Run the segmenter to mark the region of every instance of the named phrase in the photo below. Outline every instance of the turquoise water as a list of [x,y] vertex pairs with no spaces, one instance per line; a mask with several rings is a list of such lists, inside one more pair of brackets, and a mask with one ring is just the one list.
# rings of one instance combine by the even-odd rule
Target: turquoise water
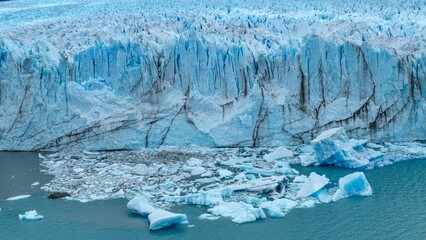
[[[393,239],[426,239],[426,160],[420,160],[404,162],[365,172],[366,176],[373,188],[374,194],[370,197],[352,197],[330,204],[322,204],[310,209],[295,209],[282,219],[267,219],[240,225],[236,224],[225,218],[214,221],[196,219],[200,214],[205,213],[206,208],[193,206],[177,206],[172,211],[186,213],[191,225],[179,225],[172,228],[156,231],[148,231],[149,224],[147,219],[131,214],[126,208],[127,200],[121,199],[84,203],[61,200],[48,200],[46,192],[40,190],[40,186],[31,188],[30,184],[37,181],[42,184],[50,181],[50,176],[40,173],[38,158],[36,153],[4,153],[0,154],[0,226],[0,239],[136,239],[234,239]],[[315,172],[326,175],[334,182],[340,177],[352,172],[351,170],[329,167],[311,167],[307,168],[297,167],[303,173]],[[29,210],[35,210],[46,218],[35,222],[21,222],[17,216]],[[31,194],[31,198],[15,201],[5,201],[6,198],[22,194]]]

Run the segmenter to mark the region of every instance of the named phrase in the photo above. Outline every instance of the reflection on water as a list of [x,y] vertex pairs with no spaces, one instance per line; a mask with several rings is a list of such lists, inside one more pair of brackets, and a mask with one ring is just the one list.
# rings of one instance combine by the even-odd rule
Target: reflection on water
[[[31,183],[38,181],[43,184],[51,178],[41,173],[36,153],[0,153],[0,224],[0,239],[65,239],[215,239],[373,239],[426,239],[426,176],[426,161],[422,160],[404,162],[374,170],[365,173],[375,193],[370,197],[351,197],[332,204],[317,205],[311,209],[295,209],[282,219],[269,218],[252,223],[238,225],[225,218],[214,221],[196,219],[199,215],[206,212],[205,207],[187,206],[176,206],[173,211],[187,214],[191,225],[196,226],[182,225],[159,231],[148,231],[149,224],[146,218],[131,214],[126,208],[127,200],[121,199],[83,203],[61,200],[47,200],[48,194],[40,190],[40,186],[31,187]],[[296,168],[303,173],[315,172],[325,174],[335,183],[340,178],[353,170],[329,167]],[[19,221],[17,215],[33,208],[46,218],[40,221],[27,223]],[[30,198],[10,202],[3,199],[20,194],[33,194]]]

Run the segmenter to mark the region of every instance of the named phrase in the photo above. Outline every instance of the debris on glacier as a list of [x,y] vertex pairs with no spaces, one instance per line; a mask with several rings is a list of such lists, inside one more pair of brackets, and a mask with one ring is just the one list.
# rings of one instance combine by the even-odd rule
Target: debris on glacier
[[43,216],[38,214],[36,211],[37,210],[31,210],[33,211],[28,211],[23,214],[19,214],[18,217],[20,220],[29,221],[40,220],[44,218]]
[[150,224],[150,230],[156,230],[172,226],[173,224],[182,223],[187,223],[187,216],[184,214],[178,214],[163,210],[156,210],[154,211],[148,215],[148,217]]
[[28,198],[32,195],[18,195],[20,196],[16,196],[5,199],[8,201],[14,201],[23,199]]
[[372,189],[363,172],[355,172],[353,173],[345,176],[339,179],[339,187],[331,199],[335,202],[343,198],[355,195],[366,196],[371,196],[373,192]]

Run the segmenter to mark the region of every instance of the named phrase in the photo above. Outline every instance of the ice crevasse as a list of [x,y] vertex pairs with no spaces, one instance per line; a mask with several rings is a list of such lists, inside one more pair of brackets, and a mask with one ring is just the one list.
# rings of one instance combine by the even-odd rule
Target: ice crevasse
[[[350,138],[367,138],[373,141],[409,141],[425,138],[426,82],[425,28],[421,20],[409,28],[410,19],[383,13],[376,18],[363,8],[353,10],[354,15],[344,14],[344,5],[319,12],[313,3],[297,8],[285,4],[268,11],[266,7],[259,10],[250,8],[246,3],[237,2],[225,8],[205,7],[206,11],[199,11],[200,4],[180,3],[176,5],[184,15],[160,5],[153,13],[141,16],[136,14],[138,10],[145,12],[151,5],[130,1],[122,6],[107,5],[101,0],[94,5],[81,0],[81,6],[68,10],[81,18],[54,13],[62,6],[53,7],[44,21],[38,22],[26,15],[20,20],[31,22],[13,29],[7,27],[11,17],[26,12],[0,12],[0,95],[0,150],[56,150],[71,148],[98,150],[115,149],[134,149],[167,145],[194,145],[215,147],[230,146],[270,146],[306,143],[325,130],[335,127],[343,127]],[[424,17],[423,10],[408,11],[403,4],[401,15],[412,13],[420,18]],[[111,17],[107,10],[112,7],[127,14]],[[90,18],[86,11],[99,8],[96,16]],[[302,11],[308,12],[303,17],[296,13]],[[355,12],[364,17],[357,18]]]

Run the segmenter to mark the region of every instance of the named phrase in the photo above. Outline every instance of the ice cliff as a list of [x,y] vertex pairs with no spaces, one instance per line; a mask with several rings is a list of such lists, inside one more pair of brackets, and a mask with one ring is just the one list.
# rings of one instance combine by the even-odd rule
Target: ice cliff
[[237,146],[266,146],[308,143],[323,131],[333,127],[344,127],[349,137],[367,138],[373,141],[409,141],[426,138],[426,4],[415,1],[406,1],[393,8],[370,1],[344,1],[332,5],[333,1],[290,1],[286,3],[267,2],[263,6],[253,1],[213,1],[206,3],[191,1],[180,1],[170,4],[165,1],[77,1],[73,3],[57,1],[40,1],[34,3],[23,1],[0,2],[0,150],[56,150],[66,148],[77,148],[97,150],[114,149],[134,149],[164,145]]

